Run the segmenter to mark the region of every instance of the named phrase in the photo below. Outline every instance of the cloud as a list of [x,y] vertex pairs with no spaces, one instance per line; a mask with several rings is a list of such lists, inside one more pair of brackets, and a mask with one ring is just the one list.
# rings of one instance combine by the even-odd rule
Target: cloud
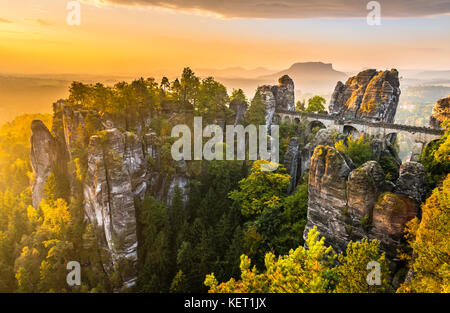
[[[366,7],[369,0],[86,0],[98,5],[105,4],[114,4],[130,6],[139,6],[156,7],[180,11],[195,13],[201,13],[215,15],[225,18],[321,18],[328,17],[333,18],[366,17],[369,11]],[[450,1],[446,0],[379,0],[381,7],[381,15],[385,17],[420,17],[446,14],[450,14]]]
[[51,25],[51,23],[45,20],[37,18],[26,18],[25,20],[33,22],[39,24],[41,26],[47,26]]
[[12,22],[6,19],[0,17],[0,23],[12,23]]

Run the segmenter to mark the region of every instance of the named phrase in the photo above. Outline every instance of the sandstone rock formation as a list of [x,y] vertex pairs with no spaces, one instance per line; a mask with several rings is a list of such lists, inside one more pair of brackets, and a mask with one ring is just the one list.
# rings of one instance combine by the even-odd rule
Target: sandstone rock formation
[[450,97],[446,97],[448,98],[444,98],[437,101],[433,108],[432,115],[430,118],[430,126],[433,128],[440,129],[441,127],[441,123],[445,121],[446,120],[450,119]]
[[395,193],[405,195],[416,201],[418,205],[423,201],[426,194],[426,175],[424,166],[420,163],[416,162],[406,162],[401,165],[399,172],[399,177],[396,182]]
[[347,201],[348,213],[353,221],[358,223],[362,222],[373,214],[373,207],[377,201],[380,194],[384,191],[385,185],[385,178],[383,170],[377,161],[369,161],[361,166],[361,167],[352,171],[348,177],[347,186]]
[[[178,161],[175,173],[170,173],[159,170],[160,162],[160,146],[157,135],[151,132],[140,133],[145,127],[136,124],[137,134],[121,130],[115,126],[123,123],[108,116],[100,117],[96,112],[76,109],[65,105],[63,100],[54,104],[53,136],[41,121],[34,121],[31,126],[33,134],[31,140],[31,160],[34,177],[32,188],[33,206],[37,207],[44,195],[43,190],[48,177],[55,166],[67,166],[68,162],[80,157],[78,148],[87,146],[87,165],[86,174],[82,184],[86,218],[98,229],[100,244],[108,252],[110,260],[103,264],[106,272],[110,272],[115,264],[121,260],[126,260],[132,268],[123,278],[126,286],[132,285],[136,278],[137,242],[136,210],[147,193],[168,204],[172,203],[176,188],[180,188],[184,201],[187,201],[187,191],[189,180],[185,162]],[[96,135],[86,136],[86,126],[94,121],[101,131]],[[148,119],[143,119],[144,123],[148,124]]]
[[[305,132],[300,132],[298,137],[291,137],[283,160],[283,164],[291,178],[290,185],[288,189],[288,194],[294,192],[300,177],[304,176],[310,167],[310,161],[315,148],[320,145],[334,146],[335,140],[341,140],[345,139],[345,135],[338,135],[334,138],[336,134],[330,129],[320,129],[314,134],[310,133],[307,137]],[[347,161],[352,168],[353,165],[351,160],[347,159]]]
[[288,75],[283,75],[285,76],[280,77],[278,86],[273,86],[272,91],[275,97],[277,107],[291,111],[295,109],[294,83]]
[[282,109],[287,110],[294,111],[295,107],[295,101],[294,82],[289,76],[285,75],[279,78],[279,84],[274,86],[270,85],[264,85],[259,87],[258,89],[265,104],[266,110],[265,119],[267,128],[270,132],[270,128],[274,121],[274,115],[276,109]]
[[388,259],[397,265],[397,250],[402,246],[403,232],[406,223],[418,214],[418,202],[423,196],[425,184],[423,166],[415,162],[407,162],[402,165],[399,178],[393,193],[391,184],[385,181],[385,174],[377,161],[370,161],[355,169],[343,154],[328,146],[317,146],[311,159],[309,178],[309,193],[307,223],[304,234],[305,239],[311,227],[316,226],[321,234],[326,238],[327,243],[339,251],[343,251],[350,240],[359,240],[363,238],[376,239],[381,242],[381,249],[386,252]]
[[419,214],[418,206],[414,200],[406,196],[389,192],[387,192],[380,195],[378,200],[373,209],[373,214],[371,218],[371,227],[367,237],[371,239],[376,239],[380,241],[380,247],[386,254],[388,259],[392,261],[397,261],[398,250],[401,246],[406,223]]
[[382,121],[392,123],[396,112],[400,94],[398,71],[394,69],[387,71],[377,71],[373,69],[369,69],[361,72],[357,75],[348,79],[346,83],[338,82],[332,95],[329,107],[329,112],[346,119],[353,118],[365,119],[371,121]]
[[38,207],[44,195],[44,189],[46,181],[52,170],[52,166],[56,163],[57,155],[56,140],[41,120],[34,120],[31,125],[32,132],[31,141],[31,148],[30,157],[33,174],[33,179],[31,183],[32,195],[32,203],[34,207]]
[[[143,200],[146,191],[145,186],[146,164],[141,143],[134,134],[128,132],[124,133],[116,129],[106,131],[103,138],[96,136],[91,137],[88,149],[88,169],[84,186],[85,210],[90,222],[101,228],[106,240],[107,247],[114,263],[122,258],[133,262],[137,261],[137,239],[135,205],[136,199]],[[126,276],[126,280],[134,278]]]
[[[313,154],[315,148],[320,145],[325,145],[334,146],[333,135],[333,131],[329,129],[320,129],[308,142],[308,139],[304,146],[301,150],[301,166],[300,175],[304,175],[309,168],[310,164],[310,160]],[[340,137],[339,140],[344,139],[344,137]]]
[[309,179],[309,190],[307,219],[307,223],[304,233],[306,237],[310,229],[316,226],[321,235],[326,238],[327,244],[331,245],[337,249],[344,249],[350,238],[347,232],[345,211],[347,206],[346,195],[346,184],[347,178],[352,169],[351,165],[347,164],[343,155],[335,149],[328,146],[317,146],[311,159]]
[[284,165],[286,169],[288,174],[291,176],[290,183],[288,190],[289,194],[293,192],[300,174],[299,171],[300,165],[299,163],[301,159],[300,153],[299,149],[300,149],[300,137],[291,137],[286,152],[284,156]]

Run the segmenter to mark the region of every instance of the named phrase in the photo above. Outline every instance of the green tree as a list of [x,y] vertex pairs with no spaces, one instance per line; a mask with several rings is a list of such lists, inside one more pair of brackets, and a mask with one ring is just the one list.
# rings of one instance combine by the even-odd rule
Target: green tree
[[244,216],[251,216],[261,214],[266,206],[278,204],[285,194],[290,181],[290,177],[288,174],[284,174],[285,169],[280,165],[276,171],[267,171],[263,170],[263,166],[271,163],[263,160],[259,160],[254,162],[249,176],[239,182],[239,190],[232,191],[229,195],[231,199],[237,202],[241,207],[241,211]]
[[161,81],[160,87],[164,92],[168,91],[170,87],[170,83],[168,78],[164,76]]
[[450,174],[448,174],[441,187],[435,188],[432,194],[422,206],[422,219],[421,221],[416,217],[407,224],[406,231],[408,242],[414,253],[412,257],[403,253],[402,257],[409,261],[410,267],[414,272],[412,279],[404,283],[398,290],[398,292],[439,293],[450,293],[450,246],[448,240],[450,233]]
[[150,196],[146,196],[139,217],[139,222],[142,228],[141,235],[141,244],[139,248],[139,254],[143,264],[138,277],[138,289],[144,292],[157,292],[168,291],[171,282],[170,251],[170,236],[169,232],[170,226],[168,212],[168,208],[164,205],[160,203]]
[[245,115],[245,120],[247,124],[258,125],[264,125],[265,123],[265,119],[266,109],[265,104],[262,97],[260,88],[258,89],[255,94],[255,95],[251,101],[249,108],[246,112]]
[[295,110],[300,112],[304,112],[306,109],[305,100],[300,101],[299,99],[296,103]]
[[198,94],[194,97],[197,99],[194,107],[196,112],[208,121],[214,122],[218,119],[224,120],[226,117],[225,113],[227,109],[226,105],[229,101],[229,99],[226,88],[224,85],[214,80],[211,76],[207,78],[202,80],[198,88]]
[[170,288],[170,292],[173,293],[186,293],[190,290],[187,289],[187,284],[186,277],[180,269],[175,276],[171,284]]
[[306,112],[315,113],[321,113],[325,112],[325,107],[326,101],[327,100],[320,96],[318,96],[316,95],[308,100],[308,105],[306,109]]
[[180,92],[179,97],[181,108],[186,109],[194,109],[196,106],[196,102],[198,91],[200,84],[200,80],[191,69],[188,67],[183,70],[180,82],[179,91]]
[[[360,293],[383,292],[391,291],[389,280],[389,267],[384,253],[380,254],[379,249],[379,241],[374,240],[370,241],[364,239],[360,242],[351,242],[347,245],[346,254],[340,253],[338,257],[340,264],[337,268],[338,282],[336,288],[336,292],[341,293]],[[381,285],[379,286],[375,285],[371,287],[367,282],[367,277],[369,273],[367,269],[368,264],[373,261],[380,263]]]
[[240,103],[247,103],[248,101],[246,96],[243,90],[241,89],[234,89],[231,96],[230,97],[230,101],[236,101]]
[[345,154],[351,159],[356,167],[358,167],[362,165],[366,162],[371,160],[372,156],[371,140],[365,136],[361,136],[357,139],[355,139],[350,135],[345,143],[342,139],[335,144],[336,149]]
[[427,180],[429,184],[430,188],[434,188],[443,181],[443,180],[450,171],[450,135],[449,137],[450,130],[448,126],[450,122],[447,121],[442,124],[446,129],[445,133],[439,140],[429,143],[423,150],[421,156],[421,162],[424,166],[426,171],[427,176]]
[[[281,255],[277,257],[270,252],[265,255],[265,271],[259,272],[256,267],[251,268],[251,260],[245,255],[241,255],[241,280],[237,281],[233,278],[226,282],[219,284],[214,274],[207,275],[204,284],[209,287],[209,293],[294,293],[337,292],[341,293],[354,292],[385,292],[390,290],[388,278],[389,271],[385,255],[379,253],[379,242],[375,241],[350,242],[347,248],[346,254],[342,253],[337,256],[331,247],[324,246],[325,238],[318,239],[320,235],[315,227],[309,231],[306,243],[306,247],[300,246],[294,250],[292,248],[287,255]],[[382,286],[369,286],[367,282],[368,273],[367,266],[370,261],[380,262]]]
[[251,270],[251,260],[245,255],[241,255],[241,280],[237,282],[234,278],[225,283],[219,284],[213,273],[206,276],[205,285],[211,288],[208,292],[217,293],[242,292],[245,293],[291,293],[314,292],[327,292],[333,290],[336,278],[336,272],[331,268],[336,256],[331,247],[325,247],[324,242],[324,238],[319,239],[319,234],[315,228],[309,232],[307,242],[308,250],[301,246],[294,250],[291,250],[288,255],[283,255],[276,258],[274,254],[270,253],[266,253],[265,262],[266,270],[260,274],[254,266]]

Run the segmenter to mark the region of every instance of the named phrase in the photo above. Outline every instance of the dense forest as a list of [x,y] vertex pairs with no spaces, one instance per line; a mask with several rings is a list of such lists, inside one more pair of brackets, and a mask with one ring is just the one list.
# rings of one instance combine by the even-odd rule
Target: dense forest
[[[131,266],[125,262],[117,264],[112,275],[108,275],[102,265],[106,257],[97,237],[95,226],[87,222],[83,208],[83,194],[81,187],[86,178],[88,140],[94,135],[104,138],[105,134],[98,116],[107,116],[124,129],[139,136],[151,131],[156,134],[161,153],[158,160],[148,160],[159,172],[174,172],[176,166],[169,153],[174,140],[169,134],[175,124],[192,125],[193,116],[202,116],[205,124],[221,123],[233,125],[235,113],[231,108],[237,104],[249,105],[242,124],[264,125],[265,107],[258,90],[251,100],[240,90],[233,90],[229,96],[226,87],[212,78],[200,79],[187,67],[179,79],[158,82],[151,78],[119,83],[111,87],[100,84],[91,85],[73,82],[66,104],[70,107],[96,113],[87,115],[85,128],[79,130],[70,163],[71,173],[66,173],[55,167],[46,184],[45,198],[37,208],[32,208],[30,182],[33,178],[29,156],[32,120],[41,119],[50,130],[53,117],[49,115],[23,115],[0,128],[0,292],[209,292],[450,292],[449,250],[450,222],[450,143],[448,127],[442,138],[426,147],[422,155],[422,162],[426,170],[429,191],[427,199],[421,206],[421,219],[415,218],[407,225],[406,234],[409,249],[403,251],[401,257],[416,274],[396,290],[391,285],[387,261],[377,241],[350,242],[346,251],[338,253],[324,243],[316,229],[311,230],[305,243],[303,236],[307,216],[308,190],[307,173],[299,179],[296,189],[289,193],[290,175],[282,165],[274,172],[261,171],[261,161],[191,161],[186,165],[191,176],[187,204],[178,188],[170,204],[164,203],[148,193],[136,212],[138,237],[137,281],[133,287],[124,288],[122,278]],[[372,159],[371,138],[363,136],[358,139],[344,138],[337,133],[334,142],[335,148],[353,160],[356,167]],[[305,124],[288,124],[280,123],[280,160],[282,164],[290,138],[304,133]],[[66,264],[72,260],[79,260],[83,267],[82,286],[69,288],[66,282]],[[377,260],[383,268],[382,285],[373,287],[366,282],[368,260]],[[314,97],[307,103],[297,103],[297,109],[312,112],[324,112],[324,99]],[[388,180],[393,180],[397,174],[388,159],[382,165]],[[311,140],[305,134],[301,141]],[[310,138],[320,129],[313,129]],[[52,133],[61,131],[53,127]]]

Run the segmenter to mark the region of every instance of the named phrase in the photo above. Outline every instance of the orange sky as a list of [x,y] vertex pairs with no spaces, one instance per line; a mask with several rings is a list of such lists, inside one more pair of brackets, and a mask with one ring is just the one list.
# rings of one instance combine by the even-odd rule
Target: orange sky
[[233,66],[252,68],[261,66],[273,69],[286,68],[295,62],[318,61],[333,63],[337,70],[358,70],[364,67],[450,70],[450,15],[429,17],[389,18],[382,19],[382,26],[368,26],[365,18],[257,18],[220,18],[211,14],[188,13],[161,8],[136,6],[128,7],[105,4],[100,7],[82,2],[81,11],[82,22],[80,26],[68,26],[66,22],[66,0],[0,0],[0,73],[78,73],[143,76],[179,73],[184,66],[199,68],[223,68]]

